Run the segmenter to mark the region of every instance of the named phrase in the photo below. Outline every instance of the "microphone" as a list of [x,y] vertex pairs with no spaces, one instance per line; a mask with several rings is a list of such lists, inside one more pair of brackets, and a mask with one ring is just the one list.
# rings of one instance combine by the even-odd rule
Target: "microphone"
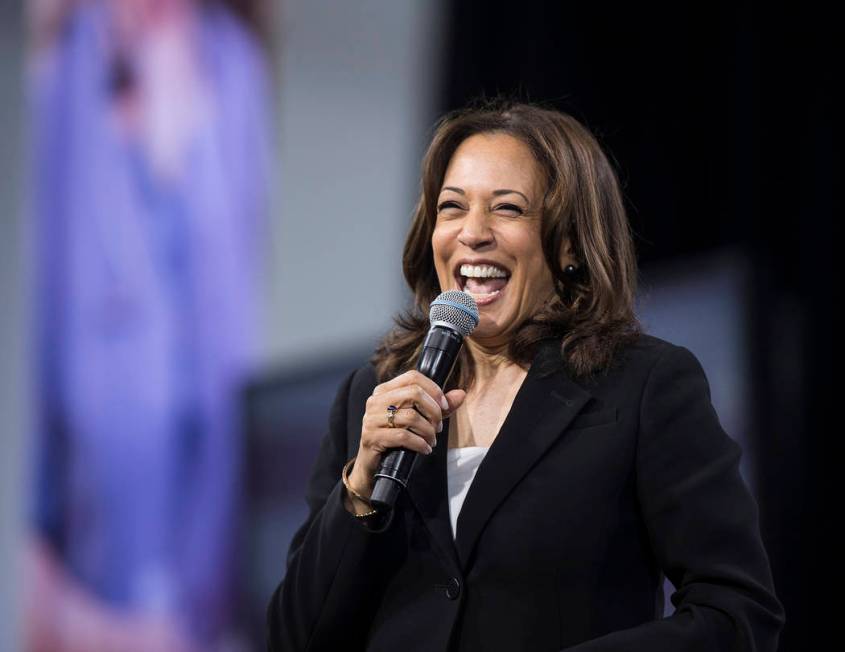
[[[479,318],[477,304],[470,294],[456,289],[441,293],[431,304],[429,316],[431,327],[424,341],[420,357],[416,367],[418,371],[435,382],[441,389],[445,386],[453,369],[464,340],[478,324]],[[392,510],[401,491],[406,487],[417,457],[417,452],[403,447],[391,449],[384,454],[379,466],[370,500],[374,507],[380,510]]]

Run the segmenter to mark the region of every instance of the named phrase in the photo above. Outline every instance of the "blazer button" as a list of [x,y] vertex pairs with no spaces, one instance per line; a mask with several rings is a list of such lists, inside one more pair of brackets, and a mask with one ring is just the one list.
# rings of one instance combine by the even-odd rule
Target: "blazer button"
[[461,584],[458,578],[452,577],[449,581],[446,587],[446,595],[448,599],[455,600],[459,596],[460,592]]

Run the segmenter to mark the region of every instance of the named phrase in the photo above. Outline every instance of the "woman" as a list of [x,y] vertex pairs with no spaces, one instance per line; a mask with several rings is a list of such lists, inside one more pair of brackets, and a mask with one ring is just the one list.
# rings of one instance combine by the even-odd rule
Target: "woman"
[[[739,474],[740,447],[721,429],[701,365],[690,350],[642,333],[633,312],[637,264],[617,179],[595,138],[571,116],[532,105],[494,103],[449,114],[439,124],[424,160],[421,194],[404,252],[404,272],[416,300],[366,365],[352,373],[341,386],[308,491],[309,517],[294,537],[287,558],[287,572],[268,609],[268,649],[293,650],[775,650],[784,619],[759,533],[756,504]],[[478,302],[480,318],[444,391],[413,369],[428,326],[427,306],[442,290],[468,290]],[[407,490],[389,515],[373,510],[367,501],[382,452],[398,445],[419,452]],[[674,583],[675,614],[663,620],[663,572]]]

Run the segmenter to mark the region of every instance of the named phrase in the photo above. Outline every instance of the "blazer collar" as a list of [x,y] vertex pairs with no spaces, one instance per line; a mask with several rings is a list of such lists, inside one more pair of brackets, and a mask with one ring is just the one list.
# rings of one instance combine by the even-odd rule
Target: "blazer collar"
[[[407,487],[409,498],[420,514],[442,557],[455,568],[465,572],[478,537],[495,509],[552,444],[565,434],[568,425],[592,395],[568,376],[560,359],[560,339],[547,339],[540,343],[527,375],[497,436],[478,469],[461,509],[457,523],[457,539],[453,539],[449,511],[446,456],[448,446],[440,445],[428,456],[418,455]],[[448,432],[449,422],[447,418],[442,432]]]

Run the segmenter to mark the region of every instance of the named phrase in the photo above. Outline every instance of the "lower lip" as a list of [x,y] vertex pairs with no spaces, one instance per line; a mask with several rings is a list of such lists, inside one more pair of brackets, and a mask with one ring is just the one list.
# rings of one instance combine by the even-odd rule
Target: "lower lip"
[[476,295],[464,289],[463,291],[472,296],[475,301],[477,306],[480,307],[491,304],[501,298],[502,295],[505,291],[509,284],[508,282],[507,284],[494,294],[486,295]]

